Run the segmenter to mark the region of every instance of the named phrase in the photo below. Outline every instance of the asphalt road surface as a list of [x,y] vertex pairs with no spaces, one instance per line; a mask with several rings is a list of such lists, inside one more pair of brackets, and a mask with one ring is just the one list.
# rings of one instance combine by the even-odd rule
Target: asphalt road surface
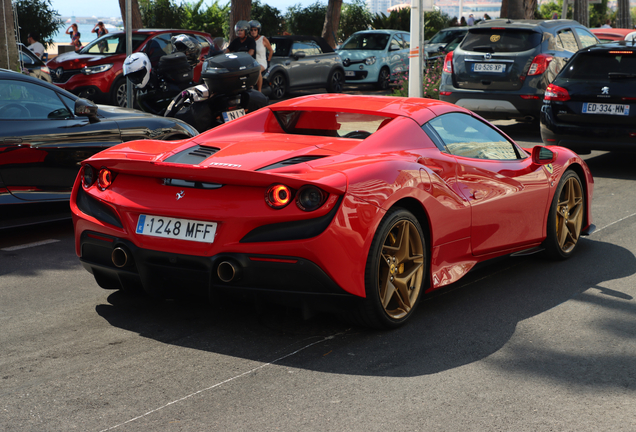
[[[157,302],[99,288],[76,258],[70,221],[0,233],[0,430],[8,431],[441,431],[636,431],[636,173],[636,155],[596,153],[585,157],[596,179],[593,209],[597,232],[581,241],[576,255],[566,262],[550,262],[536,256],[501,258],[470,274],[442,294],[424,301],[409,324],[395,331],[379,332],[356,327],[330,314],[303,317],[299,310],[227,299],[213,306],[194,300]],[[499,121],[504,130],[525,146],[540,142],[536,126]]]

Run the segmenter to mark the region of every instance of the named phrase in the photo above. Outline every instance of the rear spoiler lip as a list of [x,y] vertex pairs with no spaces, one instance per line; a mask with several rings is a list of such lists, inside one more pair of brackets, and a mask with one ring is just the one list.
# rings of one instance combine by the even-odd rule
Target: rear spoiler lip
[[316,186],[329,193],[341,195],[345,193],[347,189],[348,180],[346,175],[340,171],[317,169],[312,168],[301,173],[273,173],[265,171],[253,171],[243,170],[236,167],[191,165],[137,160],[102,158],[95,156],[82,163],[91,165],[95,168],[106,166],[116,173],[124,173],[148,177],[161,178],[173,178],[184,180],[244,186],[260,186],[265,187],[275,183],[281,183],[296,189],[308,184]]

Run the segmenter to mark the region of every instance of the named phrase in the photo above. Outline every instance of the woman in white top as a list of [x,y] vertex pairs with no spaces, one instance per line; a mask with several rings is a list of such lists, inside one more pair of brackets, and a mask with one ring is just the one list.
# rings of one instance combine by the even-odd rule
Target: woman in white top
[[268,62],[271,61],[274,52],[268,39],[260,34],[261,30],[261,26],[260,22],[253,20],[249,22],[250,30],[250,36],[255,40],[256,44],[255,58],[261,66],[261,73],[258,78],[257,85],[257,90],[262,91],[262,71],[266,70],[268,66]]

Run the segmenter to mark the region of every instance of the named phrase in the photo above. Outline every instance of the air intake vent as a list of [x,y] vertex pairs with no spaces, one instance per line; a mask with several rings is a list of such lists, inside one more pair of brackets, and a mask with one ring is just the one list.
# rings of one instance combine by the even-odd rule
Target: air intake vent
[[200,164],[204,160],[211,156],[220,150],[219,148],[209,147],[196,145],[180,152],[166,159],[165,162],[194,165]]
[[261,171],[275,169],[288,166],[295,165],[301,163],[308,162],[326,157],[327,156],[318,155],[316,156],[301,156],[288,159],[257,169],[256,171]]

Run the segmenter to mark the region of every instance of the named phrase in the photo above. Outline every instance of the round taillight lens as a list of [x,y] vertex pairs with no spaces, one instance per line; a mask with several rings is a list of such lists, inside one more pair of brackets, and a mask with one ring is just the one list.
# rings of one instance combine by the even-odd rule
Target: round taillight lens
[[95,180],[95,170],[89,165],[85,165],[83,166],[82,175],[82,181],[84,188],[88,188],[94,184]]
[[309,212],[318,209],[324,202],[325,195],[322,190],[314,186],[303,186],[298,192],[296,200],[296,204],[301,210]]
[[112,184],[113,176],[112,172],[109,169],[103,168],[99,171],[97,181],[98,182],[98,186],[103,190],[107,188]]
[[291,201],[292,197],[292,192],[290,188],[284,185],[280,184],[276,184],[269,187],[264,198],[269,206],[275,209],[281,209],[288,205]]

